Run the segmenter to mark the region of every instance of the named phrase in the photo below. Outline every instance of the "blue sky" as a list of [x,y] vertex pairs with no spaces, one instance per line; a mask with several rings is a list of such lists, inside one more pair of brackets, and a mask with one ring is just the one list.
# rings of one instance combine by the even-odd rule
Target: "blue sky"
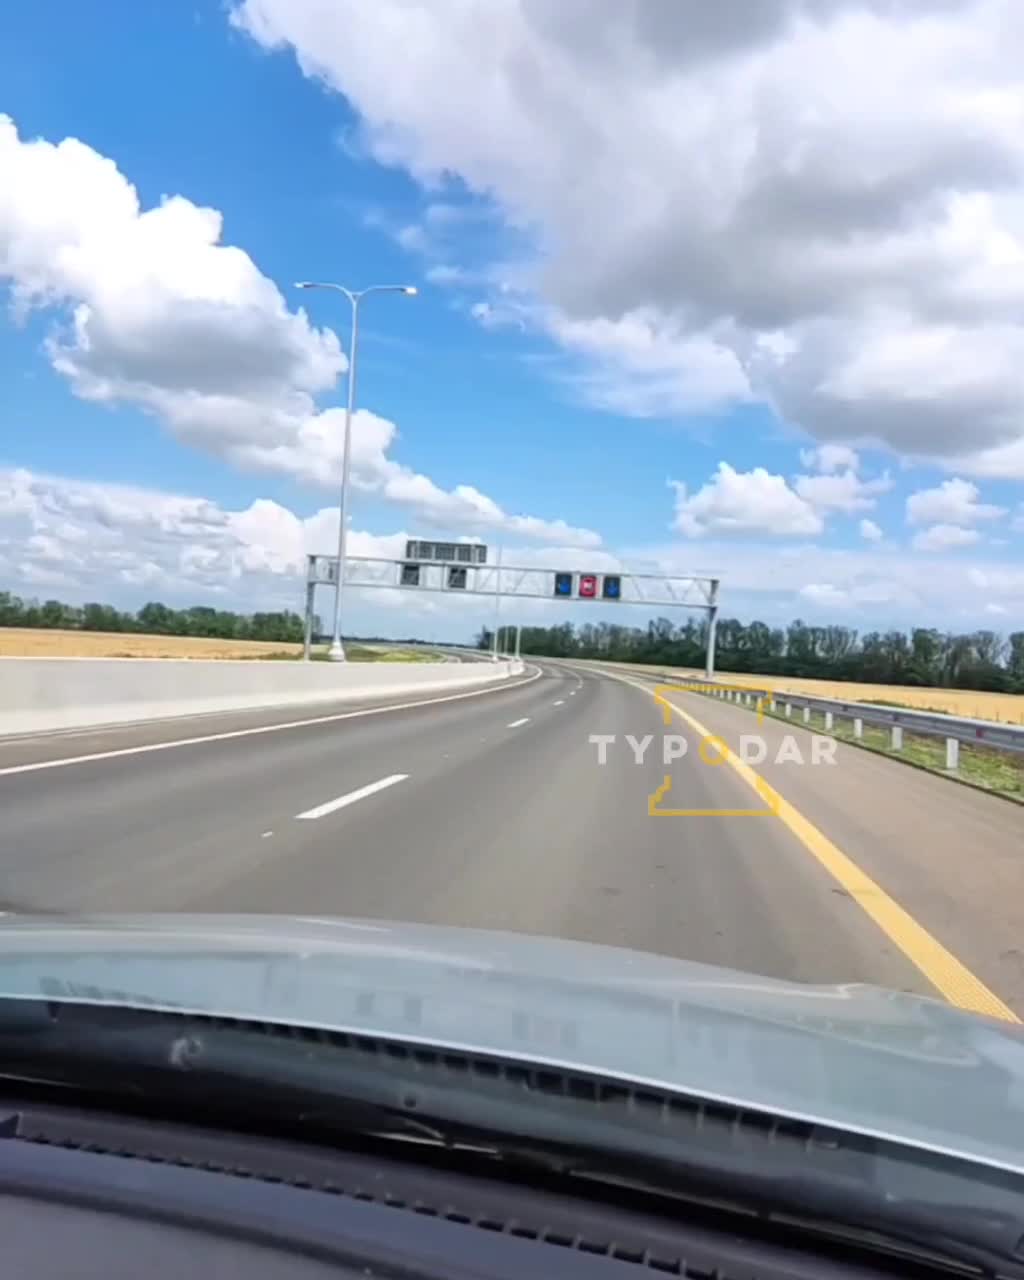
[[[330,548],[349,325],[342,297],[295,292],[295,279],[415,283],[417,299],[383,295],[366,302],[360,350],[353,549],[390,556],[406,532],[479,536],[525,563],[713,569],[722,573],[725,611],[779,621],[795,616],[857,624],[1020,625],[1024,593],[1020,563],[1024,425],[1016,292],[1024,292],[1021,151],[1000,118],[976,117],[963,125],[981,143],[971,164],[951,137],[933,137],[935,103],[977,103],[979,83],[1024,109],[998,36],[1009,9],[987,0],[928,15],[952,47],[991,22],[992,44],[965,88],[942,56],[922,54],[913,23],[846,0],[813,25],[785,0],[763,32],[702,30],[699,7],[681,3],[682,32],[645,30],[652,6],[628,29],[592,0],[574,0],[574,31],[525,3],[272,0],[156,6],[50,2],[10,8],[0,20],[0,111],[11,119],[0,161],[0,279],[10,290],[0,333],[0,587],[63,598],[213,600],[251,608],[298,604],[301,551]],[[830,87],[811,67],[871,61],[876,40],[891,50],[893,84],[919,84],[921,108],[901,117],[895,142],[857,86]],[[410,611],[424,634],[471,630],[485,614],[467,600],[453,612],[397,594],[353,600],[352,628],[404,628]],[[806,96],[828,106],[808,125],[786,86],[807,58]],[[762,105],[727,92],[755,59]],[[168,197],[181,197],[157,235],[140,229]],[[733,158],[728,147],[752,120],[756,143]],[[829,131],[845,140],[848,163],[834,170]],[[219,235],[200,228],[202,209],[219,211]],[[561,619],[558,605],[531,605],[530,618]],[[775,137],[757,112],[773,100]]]

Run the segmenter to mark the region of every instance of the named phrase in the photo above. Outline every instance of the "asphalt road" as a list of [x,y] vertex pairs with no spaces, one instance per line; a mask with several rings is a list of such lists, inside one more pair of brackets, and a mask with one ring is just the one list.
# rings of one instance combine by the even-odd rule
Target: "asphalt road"
[[[360,916],[509,929],[636,947],[784,978],[820,982],[866,982],[935,995],[928,968],[900,929],[878,924],[860,891],[816,855],[799,829],[768,814],[649,815],[649,798],[671,775],[670,807],[717,811],[762,808],[749,778],[699,759],[696,736],[685,723],[667,727],[649,688],[594,671],[547,664],[502,689],[397,709],[218,717],[111,731],[0,742],[0,908],[25,911],[226,911]],[[994,798],[971,795],[940,779],[924,779],[935,791],[914,792],[923,775],[872,756],[847,765],[837,768],[762,772],[866,872],[1018,1012],[1024,1015],[1024,964],[1001,956],[1021,911],[1008,883],[1024,830],[1024,813]],[[681,694],[681,704],[726,738],[751,728],[745,712]],[[664,765],[665,733],[689,734],[689,754]],[[624,738],[654,735],[641,764]],[[591,735],[614,735],[604,765]],[[887,848],[877,835],[887,822],[903,845]],[[983,884],[989,862],[1002,877],[989,889]],[[952,854],[964,832],[976,845]]]

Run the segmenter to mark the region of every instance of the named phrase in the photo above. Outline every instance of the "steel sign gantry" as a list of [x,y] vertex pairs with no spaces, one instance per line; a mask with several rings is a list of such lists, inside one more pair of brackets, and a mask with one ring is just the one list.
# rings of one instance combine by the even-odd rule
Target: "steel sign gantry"
[[[554,569],[508,565],[466,564],[462,555],[457,563],[348,556],[345,562],[344,588],[383,588],[452,593],[500,599],[560,599],[644,606],[648,608],[687,608],[704,612],[708,619],[705,672],[708,679],[714,674],[715,646],[720,579],[713,576],[616,572],[562,571]],[[308,660],[311,644],[316,586],[337,584],[337,557],[309,555],[307,559],[305,633],[305,655]],[[560,590],[567,578],[571,580],[571,591]],[[610,582],[614,583],[613,594],[606,594]]]

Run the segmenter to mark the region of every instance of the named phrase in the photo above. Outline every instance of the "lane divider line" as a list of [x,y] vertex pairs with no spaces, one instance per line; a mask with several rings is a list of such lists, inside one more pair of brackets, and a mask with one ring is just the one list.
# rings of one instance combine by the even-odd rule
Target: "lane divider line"
[[[78,764],[189,746],[304,728],[356,718],[424,707],[523,687],[540,678],[543,672],[539,668],[527,679],[517,680],[511,685],[492,686],[439,697],[326,715],[279,723],[136,746],[0,768],[0,777],[70,766]],[[93,731],[101,734],[106,731],[101,725]]]
[[553,706],[560,706],[564,705],[564,700],[558,700],[552,703]]
[[295,815],[297,820],[315,820],[337,811],[407,779],[409,774],[394,774],[352,791],[325,803]]
[[754,770],[731,751],[718,735],[714,735],[691,714],[666,697],[629,679],[606,672],[614,678],[642,690],[664,706],[668,706],[702,738],[715,737],[717,750],[724,760],[750,787],[763,797],[766,789],[778,803],[777,816],[807,850],[949,1003],[969,1011],[1019,1024],[1022,1019],[920,924],[846,854]]
[[509,723],[506,727],[510,729],[517,728],[528,723],[530,718],[528,716]]

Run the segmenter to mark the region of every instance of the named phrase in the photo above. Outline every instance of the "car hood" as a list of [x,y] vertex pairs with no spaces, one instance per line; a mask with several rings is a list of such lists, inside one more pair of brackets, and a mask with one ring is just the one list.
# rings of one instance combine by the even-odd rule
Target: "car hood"
[[359,1032],[549,1064],[825,1124],[1024,1171],[1024,1038],[1021,1027],[966,1013],[940,1001],[858,984],[827,986],[796,984],[636,951],[520,934],[364,920],[245,916],[23,917],[0,915],[0,996],[154,1007]]

